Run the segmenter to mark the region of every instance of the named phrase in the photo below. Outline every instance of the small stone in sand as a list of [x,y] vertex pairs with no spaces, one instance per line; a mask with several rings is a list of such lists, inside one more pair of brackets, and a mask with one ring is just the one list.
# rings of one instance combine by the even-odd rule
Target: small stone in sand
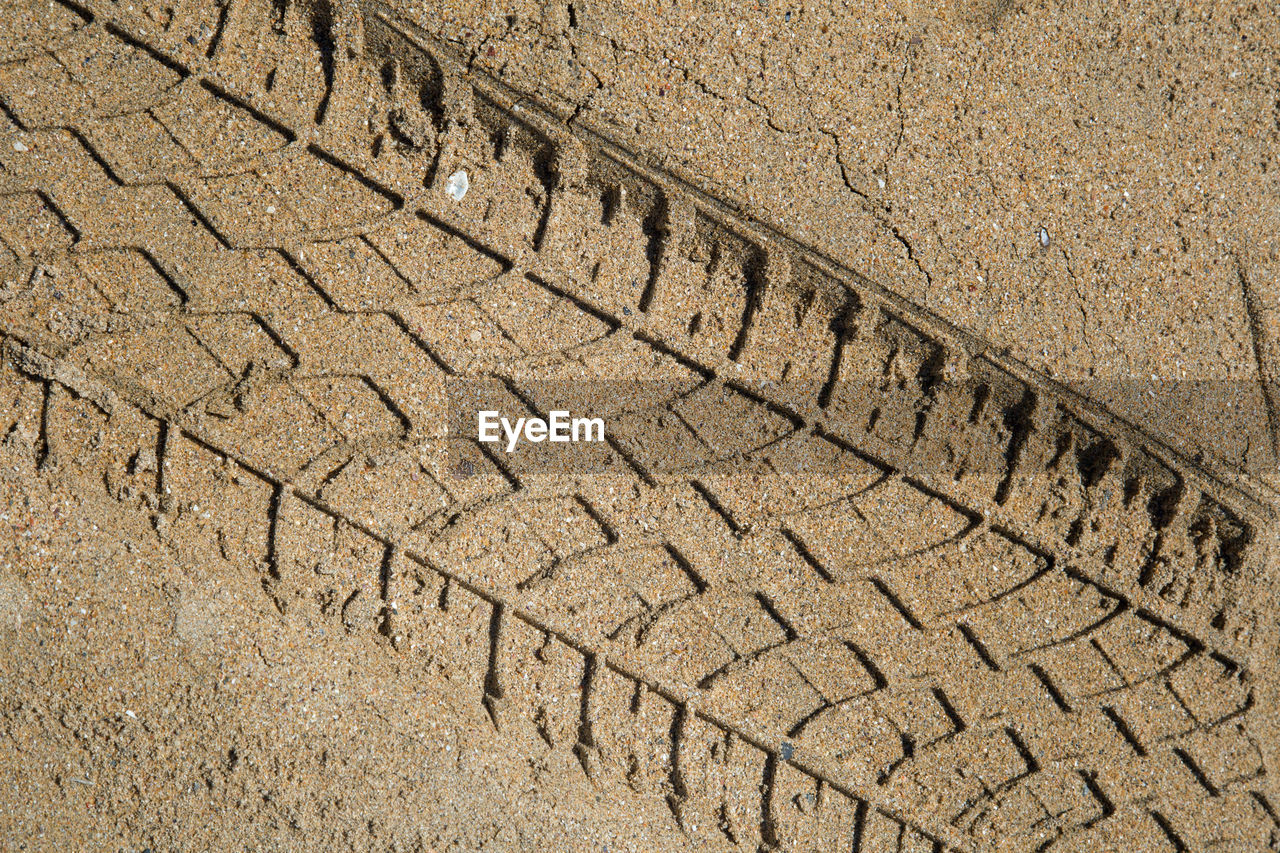
[[1041,227],[1038,231],[1038,239],[1042,248],[1047,248],[1050,244],[1050,237],[1049,233],[1045,228]]
[[449,176],[446,183],[445,192],[455,201],[461,201],[469,190],[469,178],[466,170],[459,170]]

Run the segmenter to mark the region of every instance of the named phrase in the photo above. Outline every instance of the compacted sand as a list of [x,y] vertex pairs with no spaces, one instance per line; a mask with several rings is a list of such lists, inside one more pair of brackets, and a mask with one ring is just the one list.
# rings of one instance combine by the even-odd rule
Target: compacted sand
[[[865,5],[440,4],[256,0],[66,4],[35,0],[0,7],[0,526],[0,850],[751,850],[1259,850],[1280,848],[1276,601],[1280,328],[1277,162],[1280,17],[1264,6]],[[606,421],[605,442],[505,447],[475,440],[477,410],[531,418],[562,409]]]

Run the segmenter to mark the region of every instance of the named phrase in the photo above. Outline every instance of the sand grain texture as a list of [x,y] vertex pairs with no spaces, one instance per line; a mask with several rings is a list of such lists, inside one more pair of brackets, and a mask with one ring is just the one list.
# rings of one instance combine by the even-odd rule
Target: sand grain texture
[[[318,849],[1185,850],[1277,848],[1276,549],[1273,114],[1275,19],[1260,9],[1099,13],[1028,4],[848,9],[554,6],[524,9],[323,3],[121,4],[6,6],[0,85],[0,484],[8,538],[0,567],[0,846],[16,849]],[[511,411],[542,415],[564,396],[610,412],[609,442],[559,467],[450,436],[459,394],[480,386]],[[1149,402],[1151,377],[1209,383]]]

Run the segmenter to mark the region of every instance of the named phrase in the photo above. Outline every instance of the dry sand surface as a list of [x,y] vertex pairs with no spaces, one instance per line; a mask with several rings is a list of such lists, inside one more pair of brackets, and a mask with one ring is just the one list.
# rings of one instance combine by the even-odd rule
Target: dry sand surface
[[[1264,4],[1081,6],[978,0],[951,5],[417,4],[371,0],[5,0],[0,7],[0,530],[0,850],[310,850],[1247,851],[1280,849],[1277,587],[1280,419],[1280,16]],[[531,418],[560,409],[605,420],[604,442],[507,448],[475,439],[478,408]]]

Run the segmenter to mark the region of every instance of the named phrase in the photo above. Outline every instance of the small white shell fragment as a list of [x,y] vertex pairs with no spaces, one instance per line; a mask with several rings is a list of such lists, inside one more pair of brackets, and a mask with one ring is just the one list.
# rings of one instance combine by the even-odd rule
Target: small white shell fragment
[[13,149],[18,152],[27,152],[29,149],[25,144],[20,141],[15,141],[13,144]]
[[1041,247],[1046,248],[1050,245],[1050,236],[1048,231],[1042,226],[1038,231],[1038,239]]
[[455,201],[460,202],[469,190],[469,176],[465,170],[458,170],[448,177],[445,188],[445,192]]
[[470,333],[469,338],[472,342],[478,342],[482,340],[483,335],[479,330],[475,330]]

